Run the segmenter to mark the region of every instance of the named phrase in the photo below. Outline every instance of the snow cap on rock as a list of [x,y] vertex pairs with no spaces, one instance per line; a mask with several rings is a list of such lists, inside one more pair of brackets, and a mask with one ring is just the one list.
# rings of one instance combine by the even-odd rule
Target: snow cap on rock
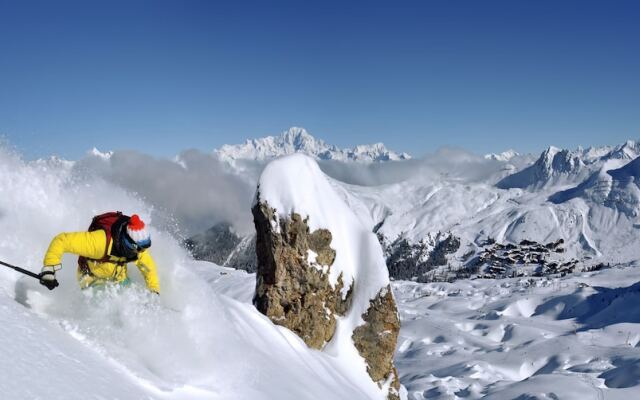
[[150,242],[150,235],[148,231],[145,227],[145,224],[140,218],[137,214],[133,214],[130,219],[127,225],[127,233],[129,237],[139,244],[143,243]]

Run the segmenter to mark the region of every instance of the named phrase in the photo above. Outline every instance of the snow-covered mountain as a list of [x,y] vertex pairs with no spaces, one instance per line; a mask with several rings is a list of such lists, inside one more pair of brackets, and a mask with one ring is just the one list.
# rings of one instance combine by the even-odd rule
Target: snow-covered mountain
[[213,151],[221,160],[230,161],[241,159],[258,160],[262,161],[281,156],[300,152],[321,160],[357,161],[368,162],[406,160],[411,158],[407,153],[398,154],[389,150],[381,143],[366,145],[359,145],[351,149],[344,149],[326,143],[322,140],[314,138],[304,128],[292,127],[278,136],[269,136],[257,139],[248,139],[244,144],[232,145],[224,145],[219,149]]
[[584,163],[578,153],[564,150],[551,146],[545,150],[534,164],[512,175],[506,177],[496,184],[500,189],[538,187],[548,184],[551,180],[563,178],[567,178],[571,175],[579,174],[584,166]]
[[[401,237],[420,248],[420,242],[439,232],[451,232],[462,240],[456,255],[447,260],[449,265],[467,265],[489,239],[502,243],[518,244],[523,241],[547,243],[562,239],[566,250],[561,258],[579,260],[583,265],[610,262],[628,263],[640,258],[640,241],[637,234],[638,218],[640,214],[640,191],[636,183],[640,178],[636,142],[629,141],[616,147],[564,150],[549,146],[533,164],[502,178],[496,173],[497,183],[493,184],[491,180],[460,184],[456,178],[428,179],[415,178],[404,182],[379,188],[361,187],[350,190],[353,202],[362,204],[358,209],[367,209],[378,232],[389,243],[397,242]],[[407,257],[416,247],[408,247]],[[425,248],[427,252],[433,250],[433,245]]]
[[505,162],[510,160],[515,157],[521,155],[516,151],[512,149],[496,154],[497,153],[494,153],[487,154],[483,157],[486,159],[497,161],[503,161]]
[[574,199],[578,199],[589,203],[592,207],[603,206],[616,210],[633,219],[640,215],[640,156],[624,164],[627,159],[614,157],[606,162],[601,169],[594,173],[587,179],[576,186],[549,196],[551,201],[557,204],[568,202]]
[[[614,147],[600,157],[599,156],[600,160],[618,159],[627,160],[631,160],[637,158],[640,154],[640,142],[630,140],[622,144]],[[607,146],[600,149],[609,149]],[[593,151],[597,154],[598,150]],[[589,151],[584,154],[588,155]]]
[[630,140],[620,145],[615,146],[591,147],[587,149],[579,148],[575,150],[561,149],[551,146],[544,151],[534,164],[512,175],[506,177],[496,184],[501,189],[520,188],[539,189],[543,186],[563,184],[571,185],[573,183],[580,182],[595,170],[603,167],[607,162],[611,162],[607,168],[617,165],[614,160],[624,163],[634,159],[640,156],[640,143]]
[[[484,244],[490,242],[518,244],[523,241],[531,241],[544,245],[563,239],[562,254],[553,261],[562,264],[577,261],[587,266],[610,262],[628,263],[640,257],[640,252],[636,236],[640,209],[640,197],[634,168],[640,147],[635,141],[628,141],[620,145],[570,150],[550,146],[531,162],[525,163],[530,157],[511,154],[502,162],[499,157],[475,157],[466,155],[454,161],[413,160],[411,166],[416,172],[395,183],[372,186],[347,185],[334,181],[345,199],[364,221],[377,233],[385,247],[389,269],[395,278],[407,278],[439,266],[461,268],[472,264],[487,248]],[[252,264],[246,255],[251,254],[252,238],[247,238],[226,260],[226,265],[243,267]]]

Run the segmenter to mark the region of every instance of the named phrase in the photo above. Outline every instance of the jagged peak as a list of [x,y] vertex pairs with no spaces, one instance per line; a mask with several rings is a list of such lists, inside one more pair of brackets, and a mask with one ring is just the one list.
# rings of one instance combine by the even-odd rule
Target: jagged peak
[[492,153],[484,155],[484,158],[490,160],[501,161],[505,162],[511,160],[511,159],[520,155],[521,154],[512,149],[510,149],[497,154],[496,153]]
[[537,187],[545,185],[553,178],[579,173],[585,165],[577,153],[565,149],[561,149],[554,146],[550,146],[542,152],[534,164],[520,171],[506,177],[497,183],[497,187],[504,189]]
[[358,145],[351,149],[342,149],[334,145],[330,145],[312,135],[304,128],[295,126],[283,131],[280,135],[246,140],[244,144],[236,145],[225,145],[213,152],[222,159],[228,161],[243,159],[264,160],[300,152],[311,156],[319,160],[359,161],[368,162],[399,160],[406,160],[412,157],[406,153],[396,153],[387,149],[382,142],[369,145]]
[[305,128],[299,127],[291,127],[280,135],[286,140],[292,143],[294,142],[307,141],[314,141],[316,140],[313,136],[309,134]]
[[568,154],[568,150],[559,148],[552,145],[551,144],[548,148],[543,151],[539,159],[540,160],[545,160],[549,162],[551,162],[556,155],[560,153]]
[[616,147],[612,150],[605,154],[601,159],[634,159],[640,155],[640,143],[633,140],[627,140],[626,142]]
[[621,146],[626,147],[636,147],[638,143],[634,140],[629,139]]
[[583,163],[578,152],[571,151],[566,149],[561,149],[554,146],[550,146],[545,150],[544,150],[539,158],[536,162],[537,165],[553,172],[570,172],[580,167]]

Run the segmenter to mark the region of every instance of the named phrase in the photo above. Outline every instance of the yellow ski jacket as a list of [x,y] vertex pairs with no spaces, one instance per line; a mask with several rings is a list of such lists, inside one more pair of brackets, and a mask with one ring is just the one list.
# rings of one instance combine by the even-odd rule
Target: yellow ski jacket
[[[74,232],[60,233],[51,242],[44,258],[43,265],[60,265],[64,253],[70,253],[87,258],[87,263],[92,276],[87,275],[78,268],[78,280],[82,289],[97,284],[103,284],[109,281],[124,282],[127,278],[127,259],[110,255],[110,260],[106,262],[95,261],[103,258],[105,254],[110,254],[113,246],[113,241],[110,241],[108,252],[105,251],[107,241],[105,232],[101,229],[89,232]],[[156,265],[148,250],[138,252],[138,259],[134,261],[143,276],[149,290],[159,293],[160,288]]]

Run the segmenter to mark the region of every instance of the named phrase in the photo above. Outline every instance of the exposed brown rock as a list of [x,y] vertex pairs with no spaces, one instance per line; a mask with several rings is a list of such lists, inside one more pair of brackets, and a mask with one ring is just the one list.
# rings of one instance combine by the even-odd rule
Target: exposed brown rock
[[[351,306],[353,283],[344,299],[341,294],[344,284],[341,274],[334,289],[329,282],[329,271],[335,260],[336,252],[331,246],[332,236],[330,230],[320,229],[310,233],[308,221],[296,213],[278,219],[276,211],[265,202],[258,201],[252,209],[257,234],[256,241],[256,251],[258,259],[256,289],[253,301],[256,308],[275,323],[286,327],[302,338],[309,347],[320,349],[333,337],[336,327],[336,315],[345,315]],[[365,323],[354,330],[352,337],[355,346],[367,363],[367,372],[380,387],[390,382],[388,400],[399,400],[400,383],[393,362],[393,358],[400,326],[396,305],[390,287],[381,290],[362,316]]]
[[[309,347],[320,349],[332,338],[336,327],[336,315],[344,315],[349,306],[351,298],[351,287],[345,300],[341,295],[341,291],[344,286],[341,275],[334,289],[329,282],[328,273],[335,259],[335,250],[330,247],[332,236],[328,230],[322,229],[310,232],[307,222],[297,213],[292,214],[290,218],[277,220],[275,212],[267,203],[257,203],[252,210],[257,233],[256,249],[258,261],[256,289],[253,301],[257,309],[271,319],[274,323],[284,326],[298,334]],[[314,263],[309,263],[309,250],[316,254]]]
[[395,302],[389,285],[380,291],[375,299],[371,300],[369,309],[362,317],[365,323],[355,329],[352,336],[354,343],[360,354],[367,363],[367,370],[373,381],[381,385],[390,380],[389,400],[399,400],[399,394],[400,384],[397,372],[393,364],[393,358],[400,328],[400,323]]

